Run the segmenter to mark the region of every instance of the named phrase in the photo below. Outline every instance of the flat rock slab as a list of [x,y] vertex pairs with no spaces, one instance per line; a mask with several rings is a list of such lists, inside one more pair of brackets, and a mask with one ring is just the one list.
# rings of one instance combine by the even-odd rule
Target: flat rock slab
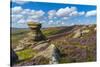
[[[42,49],[43,51],[45,48],[46,47],[50,44],[46,43],[41,43],[43,44],[36,44],[38,45],[34,47],[33,50],[41,50]],[[43,49],[43,48],[44,48],[44,49]]]

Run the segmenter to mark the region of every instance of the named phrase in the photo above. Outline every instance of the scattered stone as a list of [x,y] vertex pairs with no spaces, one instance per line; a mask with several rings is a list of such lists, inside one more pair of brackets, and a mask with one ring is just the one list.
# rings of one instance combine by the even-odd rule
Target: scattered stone
[[98,29],[95,27],[94,30],[95,31]]
[[88,30],[82,30],[82,34],[87,33],[89,33],[91,31],[87,29]]
[[80,29],[76,30],[74,33],[76,34],[72,37],[75,38],[81,37],[82,34]]

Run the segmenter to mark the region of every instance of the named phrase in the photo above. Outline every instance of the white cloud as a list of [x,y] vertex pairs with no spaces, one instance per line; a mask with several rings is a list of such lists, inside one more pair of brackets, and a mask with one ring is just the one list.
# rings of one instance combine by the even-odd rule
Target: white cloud
[[57,14],[57,16],[61,17],[69,15],[69,13],[70,13],[76,10],[76,7],[70,7],[72,8],[67,7],[66,8],[62,8],[58,10],[56,14]]
[[[42,16],[46,13],[41,10],[37,11],[32,11],[29,13],[28,14],[29,17],[33,19],[38,19],[42,17]],[[26,13],[27,15],[27,12]]]
[[56,11],[57,10],[52,10],[48,11],[48,18],[51,19],[55,17],[69,17],[70,15],[70,17],[74,16],[78,16],[83,15],[86,13],[84,11],[80,12],[78,12],[76,7],[64,7],[66,8],[61,8]]
[[92,11],[88,11],[86,14],[86,17],[92,16],[96,16],[97,12],[96,10],[90,10]]
[[49,23],[53,23],[54,21],[53,20],[49,20]]
[[68,15],[72,16],[77,16],[78,15],[78,11],[74,11]]
[[68,17],[64,17],[61,19],[66,20],[68,19]]
[[37,12],[36,10],[35,15],[41,16],[40,17],[44,15],[46,13],[44,11],[40,10],[38,11]]
[[48,12],[48,18],[51,19],[55,16],[56,16],[56,10],[51,10],[49,11]]
[[16,23],[25,23],[27,21],[25,19],[21,19]]
[[37,19],[27,19],[26,22],[41,22]]
[[[12,13],[11,18],[12,16],[12,22],[25,23],[27,23],[28,21],[32,21],[39,22],[39,19],[42,18],[43,18],[43,17],[45,13],[45,12],[41,10],[36,10],[38,11],[29,9],[24,9],[18,6],[12,8]],[[25,22],[25,21],[26,21],[26,22]]]
[[46,21],[45,20],[41,20],[40,24],[41,23],[45,23]]
[[19,6],[16,7],[12,8],[12,14],[18,14],[24,10]]
[[76,24],[75,23],[71,23],[72,26]]
[[17,14],[19,15],[13,15],[17,17],[15,18],[20,18],[18,19],[23,18],[23,15]]
[[80,16],[85,14],[85,12],[84,11],[80,12],[76,11],[74,11],[68,15],[73,16]]
[[78,15],[85,15],[85,12],[83,11],[78,13],[80,14]]
[[60,23],[63,25],[66,23],[62,22]]
[[[61,8],[57,10],[52,10],[48,11],[48,19],[49,17],[48,23],[51,24],[55,24],[53,23],[59,24],[63,24],[61,25],[65,24],[65,22],[64,24],[65,20],[67,20],[72,17],[75,16],[83,16],[81,15],[85,16],[85,12],[83,11],[78,11],[76,7],[72,6],[74,7],[69,7]],[[55,18],[56,20],[54,23]]]
[[12,13],[11,18],[12,16],[12,22],[21,23],[21,24],[26,23],[31,21],[36,22],[42,23],[45,24],[59,24],[63,25],[66,24],[66,20],[67,20],[74,16],[74,17],[83,15],[84,16],[95,16],[96,15],[96,11],[95,10],[89,11],[86,13],[83,11],[81,11],[79,12],[76,7],[69,7],[61,8],[57,10],[49,10],[46,14],[43,10],[39,10],[27,9],[23,9],[22,7],[18,6],[12,8]]
[[23,11],[19,14],[26,15],[30,15],[31,14],[33,10],[27,9],[23,9]]

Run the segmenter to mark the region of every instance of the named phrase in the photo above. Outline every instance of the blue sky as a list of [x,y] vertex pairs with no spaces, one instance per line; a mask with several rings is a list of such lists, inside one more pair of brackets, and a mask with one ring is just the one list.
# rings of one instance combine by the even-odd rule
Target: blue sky
[[30,2],[32,1],[28,2],[11,2],[11,7],[10,5],[11,11],[11,16],[12,20],[11,24],[12,22],[11,26],[14,27],[23,28],[27,27],[27,22],[31,22],[31,21],[35,22],[42,23],[43,27],[48,27],[63,26],[67,26],[77,24],[96,24],[96,6],[88,5],[82,5],[68,4],[52,3],[35,2]]

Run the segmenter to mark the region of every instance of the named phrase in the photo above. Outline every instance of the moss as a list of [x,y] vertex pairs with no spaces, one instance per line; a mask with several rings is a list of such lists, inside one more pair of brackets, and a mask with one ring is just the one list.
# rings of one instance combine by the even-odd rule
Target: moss
[[56,30],[42,30],[43,34],[47,36],[53,35],[59,32]]
[[34,55],[37,53],[30,48],[26,48],[28,49],[25,49],[21,51],[16,52],[17,56],[18,54],[19,60],[24,60],[29,58],[34,57]]

